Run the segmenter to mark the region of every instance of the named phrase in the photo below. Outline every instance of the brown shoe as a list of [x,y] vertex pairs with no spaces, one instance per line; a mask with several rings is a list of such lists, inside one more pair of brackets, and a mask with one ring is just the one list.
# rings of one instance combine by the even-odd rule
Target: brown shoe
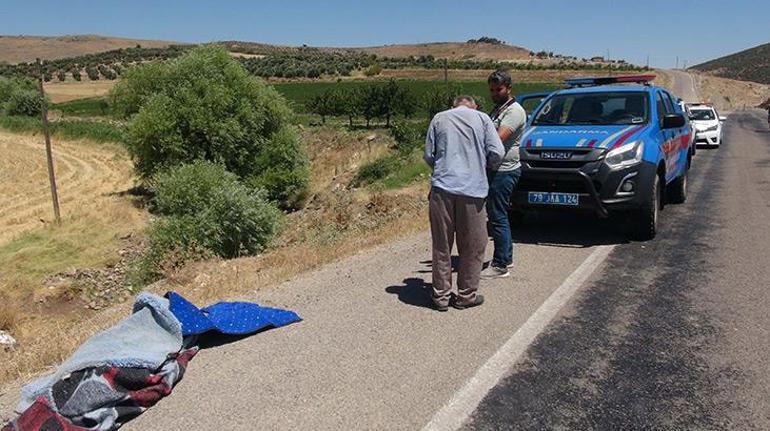
[[470,303],[464,304],[458,303],[456,300],[451,303],[452,307],[456,309],[461,310],[478,306],[483,304],[484,302],[484,296],[480,294],[477,294],[476,297],[475,301]]
[[442,304],[437,301],[434,298],[432,301],[434,309],[440,312],[444,312],[448,311],[450,305],[446,304]]

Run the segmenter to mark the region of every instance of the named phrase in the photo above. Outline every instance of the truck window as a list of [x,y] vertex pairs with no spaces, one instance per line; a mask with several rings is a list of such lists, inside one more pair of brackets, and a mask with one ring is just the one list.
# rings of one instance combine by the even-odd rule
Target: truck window
[[656,102],[659,122],[662,127],[663,124],[663,120],[666,114],[666,110],[664,102],[660,92],[659,91],[656,95]]

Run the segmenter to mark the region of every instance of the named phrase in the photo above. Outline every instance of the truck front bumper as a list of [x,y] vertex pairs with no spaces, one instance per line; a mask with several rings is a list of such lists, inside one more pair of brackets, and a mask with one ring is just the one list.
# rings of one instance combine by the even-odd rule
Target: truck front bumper
[[[543,209],[592,211],[602,217],[607,217],[611,211],[629,211],[640,207],[649,200],[652,189],[650,185],[657,174],[657,166],[649,162],[642,162],[636,165],[621,169],[611,169],[605,165],[602,159],[585,163],[581,166],[565,166],[556,162],[551,165],[534,160],[522,160],[522,176],[512,196],[512,207],[520,209]],[[559,205],[531,203],[529,199],[530,192],[561,193],[578,194],[578,205]],[[625,183],[630,183],[624,190]]]

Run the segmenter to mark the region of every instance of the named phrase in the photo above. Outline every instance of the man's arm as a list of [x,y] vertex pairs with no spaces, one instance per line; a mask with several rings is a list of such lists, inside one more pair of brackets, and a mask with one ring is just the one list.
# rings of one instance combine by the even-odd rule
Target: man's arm
[[435,147],[436,143],[435,140],[436,136],[435,129],[435,116],[429,126],[427,134],[423,158],[427,165],[433,168],[435,161]]
[[498,129],[498,134],[503,142],[507,142],[509,138],[515,134],[525,126],[526,122],[526,115],[521,115],[521,112],[517,108],[507,111],[505,116],[501,120],[500,126]]
[[502,141],[494,125],[488,116],[484,115],[483,120],[485,131],[485,149],[487,161],[487,168],[493,170],[498,168],[501,163],[505,153]]

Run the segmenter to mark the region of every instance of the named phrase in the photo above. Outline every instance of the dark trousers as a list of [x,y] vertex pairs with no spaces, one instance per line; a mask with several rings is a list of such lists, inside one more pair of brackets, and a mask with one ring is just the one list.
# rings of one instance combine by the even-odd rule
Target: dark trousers
[[511,171],[489,172],[489,193],[486,204],[489,221],[489,233],[494,243],[494,251],[492,265],[496,267],[503,268],[513,263],[513,247],[509,215],[511,194],[518,183],[521,173],[521,168]]
[[451,291],[451,254],[455,236],[459,257],[459,265],[457,281],[457,302],[461,304],[475,303],[487,240],[486,225],[486,213],[483,198],[476,198],[454,195],[437,188],[433,188],[430,195],[429,211],[432,239],[433,301],[439,305],[448,305]]

